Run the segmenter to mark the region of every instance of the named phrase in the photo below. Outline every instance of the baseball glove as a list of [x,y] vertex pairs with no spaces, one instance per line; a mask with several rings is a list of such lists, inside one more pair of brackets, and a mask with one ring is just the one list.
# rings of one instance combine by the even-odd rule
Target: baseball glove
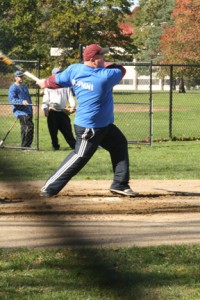
[[75,112],[76,110],[76,108],[74,107],[67,106],[66,108],[62,110],[65,114],[69,115]]

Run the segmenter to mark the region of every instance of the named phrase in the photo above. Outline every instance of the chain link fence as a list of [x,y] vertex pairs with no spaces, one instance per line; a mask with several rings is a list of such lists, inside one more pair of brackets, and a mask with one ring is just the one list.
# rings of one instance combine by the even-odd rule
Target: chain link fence
[[[155,141],[168,140],[189,140],[200,139],[200,135],[199,131],[200,125],[200,65],[154,65],[149,62],[145,63],[138,62],[132,63],[121,62],[125,66],[127,73],[118,86],[113,88],[115,116],[115,123],[123,132],[127,138],[129,144],[139,143],[140,144],[151,144]],[[12,112],[11,106],[8,102],[8,88],[14,81],[14,68],[6,66],[0,61],[0,141],[11,128],[11,130],[2,146],[9,148],[20,148],[20,123],[16,122]],[[41,96],[34,82],[25,77],[25,81],[31,94],[33,106],[34,138],[31,149],[39,149],[39,140],[43,138],[39,136],[39,105]],[[26,69],[38,76],[39,72],[39,61],[16,61]],[[42,114],[40,118],[43,124],[47,123],[41,118],[45,118]],[[42,143],[42,148],[49,147]]]
[[[152,67],[151,63],[120,63],[125,67],[127,71],[125,76],[120,83],[120,84],[115,87],[113,92],[114,98],[115,119],[115,123],[123,132],[128,140],[129,144],[136,143],[141,143],[152,144],[152,100],[151,81]],[[140,74],[140,79],[138,75],[138,74]]]
[[[15,67],[6,65],[0,60],[0,121],[0,143],[1,147],[8,148],[21,148],[21,131],[20,120],[16,119],[12,111],[12,104],[9,103],[8,96],[8,90],[11,85],[15,82],[15,78],[14,74],[16,70]],[[33,81],[24,76],[24,82],[28,87],[32,102],[33,116],[34,132],[33,141],[29,149],[34,150],[39,150],[39,91],[37,87]],[[39,73],[39,61],[33,61],[15,60],[15,64],[16,63],[21,66],[24,70],[28,70],[37,76]]]
[[200,134],[199,130],[200,122],[199,116],[200,112],[200,65],[154,65],[152,78],[158,78],[158,83],[157,88],[152,89],[153,109],[153,124],[154,122],[153,132],[154,140],[196,140],[200,138]]
[[119,85],[114,88],[115,114],[115,122],[122,130],[130,143],[143,143],[152,144],[153,141],[170,140],[193,140],[200,139],[200,134],[199,130],[200,122],[200,65],[156,65],[149,63],[120,63],[126,67],[127,72],[124,78]]

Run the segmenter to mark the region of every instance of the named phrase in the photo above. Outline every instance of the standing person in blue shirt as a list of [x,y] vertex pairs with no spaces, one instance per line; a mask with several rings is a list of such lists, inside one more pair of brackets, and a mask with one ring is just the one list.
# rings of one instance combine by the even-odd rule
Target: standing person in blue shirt
[[12,110],[14,114],[14,116],[20,120],[21,132],[21,147],[24,148],[31,147],[31,145],[33,140],[34,130],[34,125],[32,119],[33,113],[31,103],[32,105],[31,97],[29,93],[28,88],[24,83],[23,85],[23,79],[24,77],[22,72],[18,71],[16,71],[14,75],[15,77],[15,83],[14,83],[9,87],[8,94],[9,101],[12,105]]
[[93,155],[99,146],[107,150],[110,154],[114,175],[113,181],[110,188],[111,192],[120,194],[126,196],[133,197],[137,195],[129,186],[129,167],[128,146],[126,138],[116,125],[113,124],[114,120],[114,107],[112,91],[113,87],[118,84],[125,74],[126,70],[123,66],[111,63],[105,63],[104,58],[104,54],[109,52],[109,48],[103,48],[96,44],[91,44],[84,49],[83,56],[84,64],[79,63],[71,65],[63,71],[46,79],[42,79],[35,82],[42,88],[72,87],[76,97],[78,104],[74,121],[74,126],[76,134],[76,143],[75,148],[64,160],[58,168],[49,178],[41,189],[41,196],[51,196],[55,195],[66,185],[69,180],[81,170]]

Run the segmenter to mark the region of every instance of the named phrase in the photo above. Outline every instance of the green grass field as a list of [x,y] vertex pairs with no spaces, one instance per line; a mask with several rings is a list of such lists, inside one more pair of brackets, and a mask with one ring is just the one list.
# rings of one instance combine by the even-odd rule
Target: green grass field
[[166,246],[164,247],[156,247],[121,249],[84,249],[32,250],[26,249],[0,250],[0,299],[5,300],[54,300],[134,300],[196,300],[200,299],[200,282],[199,278],[200,260],[200,246]]
[[[154,143],[152,147],[147,145],[129,145],[130,171],[131,179],[200,179],[199,160],[199,155],[200,141],[188,141],[178,142],[168,142]],[[10,150],[0,149],[0,181],[13,180],[44,180],[55,170],[66,156],[71,150],[67,147],[59,151],[44,150],[27,152],[19,150]],[[98,149],[97,151],[89,162],[73,179],[74,180],[94,179],[111,180],[113,175],[109,154],[104,149]]]
[[[154,91],[152,97],[153,98],[152,103],[153,107],[152,116],[152,130],[150,133],[150,110],[149,95],[148,91],[135,91],[133,92],[114,92],[115,110],[115,122],[124,133],[126,136],[129,142],[147,142],[150,138],[151,134],[153,141],[162,140],[169,140],[170,137],[175,140],[191,140],[200,138],[200,134],[199,130],[200,126],[200,96],[199,91],[189,91],[185,94],[180,94],[175,91],[173,92],[172,117],[170,122],[169,105],[169,91],[164,92]],[[12,116],[11,107],[7,105],[8,101],[5,95],[6,91],[1,90],[0,93],[0,126],[0,137],[4,136],[13,120]],[[40,134],[39,138],[40,148],[45,150],[49,149],[49,137],[45,119],[40,108],[39,127]],[[7,144],[19,146],[19,128],[16,127],[11,133],[7,140]],[[34,104],[36,100],[34,96],[33,100]],[[30,91],[34,94],[34,89]],[[73,123],[73,114],[71,117]],[[36,139],[33,144],[36,145]]]
[[[163,92],[153,91],[152,98],[153,113],[152,118],[152,136],[153,140],[167,139],[167,141],[172,134],[172,138],[181,140],[199,138],[200,134],[198,129],[200,125],[200,120],[198,116],[200,115],[200,91],[189,91],[185,94],[180,94],[175,91],[173,92],[172,105],[172,113],[171,126],[170,121],[169,107],[170,103],[169,98],[169,91]],[[126,135],[129,141],[141,141],[148,138],[150,133],[149,96],[148,91],[144,92],[140,92],[117,94],[115,96],[115,108],[118,112],[114,114],[116,123],[123,131]],[[117,109],[118,103],[124,103],[123,113]],[[172,127],[172,131],[170,132],[170,126]],[[132,108],[130,105],[132,102]]]

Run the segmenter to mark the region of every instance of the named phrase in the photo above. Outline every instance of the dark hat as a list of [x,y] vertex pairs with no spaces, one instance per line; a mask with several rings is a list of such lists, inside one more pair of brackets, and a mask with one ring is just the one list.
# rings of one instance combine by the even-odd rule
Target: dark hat
[[25,75],[20,71],[16,71],[14,74],[15,77],[23,77]]
[[103,48],[96,44],[92,44],[87,46],[86,46],[85,50],[84,48],[83,57],[84,61],[88,61],[96,55],[103,55],[109,52],[109,48]]

